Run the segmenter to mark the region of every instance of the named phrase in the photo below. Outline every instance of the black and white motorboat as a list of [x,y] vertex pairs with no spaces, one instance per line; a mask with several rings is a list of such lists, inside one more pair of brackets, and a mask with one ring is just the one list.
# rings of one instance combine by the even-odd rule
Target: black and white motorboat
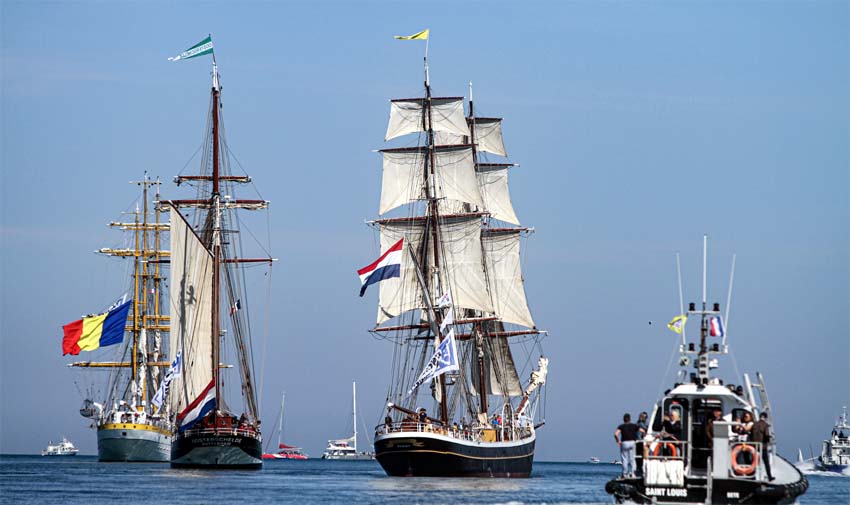
[[[705,257],[706,243],[704,239],[703,288],[702,308],[697,308],[694,303],[668,326],[681,335],[678,381],[653,408],[651,422],[643,442],[643,452],[639,454],[636,475],[626,475],[610,480],[604,489],[620,503],[705,503],[726,504],[749,503],[770,504],[791,503],[808,489],[808,480],[795,466],[776,453],[774,421],[762,373],[757,372],[753,381],[744,373],[742,386],[726,384],[711,372],[718,367],[718,357],[729,353],[723,319],[728,320],[728,307],[725,316],[721,316],[719,304],[715,303],[711,309],[707,308],[705,290]],[[769,425],[767,442],[750,440],[757,430],[747,431],[763,412],[767,415]],[[689,316],[700,318],[700,336],[698,341],[688,343],[684,324]],[[693,360],[695,371],[688,373],[687,368]],[[770,475],[764,460],[765,453],[769,459]],[[765,432],[761,424],[758,431]]]

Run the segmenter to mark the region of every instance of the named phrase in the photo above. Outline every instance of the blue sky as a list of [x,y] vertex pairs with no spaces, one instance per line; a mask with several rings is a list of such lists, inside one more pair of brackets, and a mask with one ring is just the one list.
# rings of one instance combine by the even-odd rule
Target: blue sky
[[[282,390],[287,391],[287,438],[317,456],[328,438],[343,436],[350,427],[350,381],[358,380],[358,409],[369,427],[381,419],[392,350],[366,333],[374,321],[375,293],[359,299],[355,270],[376,258],[375,237],[362,221],[376,217],[381,160],[372,150],[382,147],[390,98],[415,96],[422,91],[421,43],[394,41],[391,36],[431,28],[430,57],[435,94],[466,95],[468,81],[474,81],[477,114],[503,117],[507,150],[520,167],[512,173],[512,197],[520,219],[537,230],[528,243],[525,265],[526,288],[537,325],[551,331],[543,346],[551,358],[546,427],[540,432],[539,460],[577,460],[615,455],[611,434],[623,412],[645,411],[673,379],[665,371],[677,337],[663,326],[678,310],[674,252],[681,252],[686,301],[700,298],[702,234],[710,234],[709,298],[724,304],[732,253],[738,253],[729,340],[740,371],[763,371],[774,406],[781,453],[817,445],[850,397],[850,124],[848,2],[239,2],[4,2],[0,6],[0,82],[2,115],[0,137],[0,334],[0,452],[33,453],[64,432],[85,452],[95,453],[95,435],[77,413],[81,398],[61,351],[61,325],[105,305],[124,283],[124,265],[91,253],[121,241],[105,224],[135,206],[135,181],[146,171],[169,181],[190,159],[201,141],[208,101],[210,63],[205,58],[170,64],[167,60],[212,32],[221,69],[228,142],[270,206],[271,245],[276,258],[262,397],[263,419],[273,422]],[[165,196],[182,196],[170,182],[162,187]],[[726,359],[721,370],[735,383],[733,368]]]

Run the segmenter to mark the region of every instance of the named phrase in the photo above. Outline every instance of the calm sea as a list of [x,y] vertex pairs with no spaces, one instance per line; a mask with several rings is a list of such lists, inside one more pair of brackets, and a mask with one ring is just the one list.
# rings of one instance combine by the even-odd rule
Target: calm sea
[[[300,505],[319,503],[371,504],[375,503],[421,504],[442,503],[495,504],[612,503],[604,489],[604,483],[618,472],[619,466],[605,464],[535,462],[533,477],[528,479],[476,479],[388,478],[376,462],[294,461],[268,461],[262,471],[197,471],[173,470],[166,464],[130,464],[98,463],[95,457],[43,458],[39,456],[0,456],[0,502],[34,504],[185,504],[296,503]],[[798,502],[804,504],[850,504],[850,477],[827,474],[810,474],[810,490]]]

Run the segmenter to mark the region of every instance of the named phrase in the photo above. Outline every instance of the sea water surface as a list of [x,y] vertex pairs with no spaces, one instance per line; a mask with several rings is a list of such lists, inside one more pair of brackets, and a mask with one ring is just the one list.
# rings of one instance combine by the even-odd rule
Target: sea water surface
[[[533,476],[527,479],[393,478],[386,476],[375,461],[352,462],[315,460],[299,461],[276,460],[266,461],[262,471],[210,471],[172,470],[167,463],[149,464],[99,463],[94,456],[54,457],[0,455],[0,503],[45,504],[190,504],[295,503],[302,505],[317,503],[373,504],[388,503],[405,504],[610,504],[613,500],[603,491],[606,481],[619,473],[619,466],[607,464],[535,462]],[[850,476],[809,473],[810,489],[798,502],[802,504],[850,504]]]

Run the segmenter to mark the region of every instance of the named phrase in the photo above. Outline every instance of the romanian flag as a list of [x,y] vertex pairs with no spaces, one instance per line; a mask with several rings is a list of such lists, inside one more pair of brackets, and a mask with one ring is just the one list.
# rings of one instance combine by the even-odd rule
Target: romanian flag
[[427,40],[429,35],[429,29],[425,29],[425,30],[409,36],[394,36],[395,39],[402,40]]
[[132,303],[132,299],[119,305],[100,315],[86,317],[63,326],[64,336],[62,345],[63,349],[63,355],[71,354],[78,355],[81,350],[90,351],[106,346],[121,343],[124,335],[126,322]]

